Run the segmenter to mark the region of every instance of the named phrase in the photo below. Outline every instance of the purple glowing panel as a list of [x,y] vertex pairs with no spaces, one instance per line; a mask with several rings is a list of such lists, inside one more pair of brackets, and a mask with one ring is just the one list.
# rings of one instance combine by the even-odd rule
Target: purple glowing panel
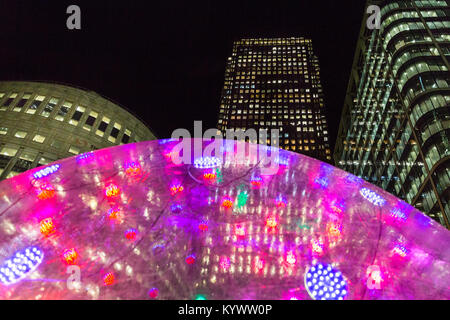
[[[195,299],[200,296],[209,299],[310,299],[314,291],[321,298],[366,299],[450,299],[450,234],[447,230],[412,207],[377,187],[338,169],[302,155],[281,150],[275,161],[280,167],[269,174],[263,169],[262,162],[251,162],[252,157],[236,155],[237,150],[268,151],[267,147],[249,144],[222,147],[223,157],[215,179],[203,179],[205,170],[190,164],[175,165],[170,154],[179,141],[165,140],[124,145],[92,152],[88,157],[72,157],[50,165],[57,169],[39,180],[33,176],[39,169],[30,170],[0,183],[0,265],[7,265],[10,258],[25,248],[38,247],[45,256],[39,256],[39,265],[32,259],[22,266],[18,276],[4,269],[0,286],[0,299]],[[320,265],[332,271],[334,277],[321,282],[306,281],[317,272],[310,267]],[[52,186],[52,193],[45,197],[41,195],[42,183]],[[81,280],[74,285],[67,285],[68,278],[77,275],[77,269]],[[319,177],[326,177],[326,188],[314,182]],[[52,221],[52,232],[48,233],[42,221]],[[75,248],[73,258],[63,254],[70,248]],[[222,206],[224,198],[230,199],[231,206]],[[255,177],[260,177],[258,187],[253,186]],[[202,142],[203,150],[211,142]]]

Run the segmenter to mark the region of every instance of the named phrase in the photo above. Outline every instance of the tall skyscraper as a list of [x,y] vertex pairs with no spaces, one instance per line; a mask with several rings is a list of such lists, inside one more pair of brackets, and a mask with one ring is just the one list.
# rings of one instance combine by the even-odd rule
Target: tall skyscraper
[[227,63],[217,128],[224,133],[228,129],[240,130],[255,129],[258,134],[260,129],[268,129],[267,141],[261,141],[261,136],[253,143],[260,142],[270,145],[274,143],[274,139],[270,135],[270,129],[279,129],[279,146],[287,150],[301,153],[324,161],[331,162],[331,153],[329,145],[327,123],[324,111],[324,104],[322,87],[320,81],[320,70],[318,60],[314,54],[311,39],[299,38],[252,39],[243,39],[234,43],[232,54]]
[[94,92],[58,84],[35,82],[0,81],[0,180],[14,176],[25,171],[57,160],[93,150],[145,140],[152,140],[157,138],[142,121],[120,106]]
[[375,4],[381,8],[381,24],[380,29],[369,30],[366,25],[367,15],[364,20],[359,37],[339,130],[334,156],[336,164],[345,170],[376,184],[413,205],[444,225],[450,228],[450,147],[449,143],[450,129],[450,75],[449,71],[450,43],[450,14],[449,1],[369,1],[368,5]]

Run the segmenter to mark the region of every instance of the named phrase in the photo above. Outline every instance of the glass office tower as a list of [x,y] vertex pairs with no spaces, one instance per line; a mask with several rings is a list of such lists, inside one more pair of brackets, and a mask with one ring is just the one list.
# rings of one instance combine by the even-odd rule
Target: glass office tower
[[343,169],[380,186],[395,195],[405,200],[444,225],[450,227],[450,147],[449,143],[450,129],[450,77],[449,68],[450,46],[450,1],[369,1],[368,5],[377,4],[381,9],[381,25],[379,29],[369,30],[366,25],[366,16],[359,36],[334,154],[335,163]]
[[225,79],[218,119],[218,129],[224,133],[227,129],[242,130],[255,129],[258,134],[260,129],[268,129],[267,141],[260,135],[258,139],[260,143],[274,145],[274,137],[269,135],[272,129],[279,129],[279,146],[284,149],[304,154],[328,162],[332,160],[328,137],[327,123],[324,111],[324,104],[322,87],[320,81],[320,70],[318,60],[314,54],[311,39],[300,38],[248,39],[243,39],[234,43],[232,56],[228,58],[225,75]]

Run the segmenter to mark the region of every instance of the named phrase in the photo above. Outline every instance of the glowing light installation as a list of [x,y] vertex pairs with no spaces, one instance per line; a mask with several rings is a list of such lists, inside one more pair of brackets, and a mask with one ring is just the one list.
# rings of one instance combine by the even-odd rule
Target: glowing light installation
[[[450,232],[411,206],[376,187],[347,173],[302,155],[280,150],[280,157],[285,165],[276,170],[263,172],[264,161],[251,163],[247,158],[242,164],[236,152],[243,149],[257,153],[260,146],[230,141],[234,148],[228,148],[219,169],[198,169],[189,164],[175,165],[164,157],[179,141],[169,141],[161,145],[156,140],[93,151],[88,160],[79,161],[74,157],[58,161],[61,169],[37,180],[30,171],[0,182],[0,263],[1,268],[0,299],[101,299],[106,300],[129,299],[194,299],[198,293],[209,299],[320,299],[324,298],[363,299],[450,299],[450,253],[447,249],[450,242]],[[335,278],[341,272],[346,285],[334,281],[320,292],[318,264],[333,266]],[[70,290],[57,279],[67,281],[66,269],[75,264],[81,273],[82,290]],[[6,264],[7,259],[27,248],[37,248],[21,269]],[[327,178],[328,184],[325,189],[313,183],[318,176]],[[311,286],[304,280],[309,271],[312,277],[317,273],[317,283]],[[251,182],[253,177],[262,177],[262,184],[255,189]],[[203,179],[204,172],[216,172],[216,180]],[[48,198],[35,196],[47,186]],[[221,205],[226,197],[232,204],[226,208]],[[204,140],[201,147],[206,148],[210,142]]]
[[318,300],[343,300],[346,296],[348,292],[348,285],[341,272],[340,272],[328,264],[316,263],[305,273],[305,285],[311,298]]
[[40,179],[56,172],[60,169],[60,165],[58,164],[53,164],[55,165],[51,165],[34,173],[33,176],[36,179]]
[[201,169],[203,169],[216,168],[220,166],[222,162],[221,161],[219,158],[215,157],[202,157],[194,160],[194,167]]
[[108,272],[110,273],[105,274],[103,278],[104,285],[109,286],[113,285],[115,282],[115,277],[113,273],[112,272]]
[[36,247],[29,247],[25,249],[15,253],[13,257],[7,260],[1,265],[0,270],[0,282],[5,285],[10,285],[19,281],[27,276],[33,272],[41,263],[43,259],[44,255],[42,251]]
[[366,199],[376,206],[381,206],[385,204],[385,200],[380,196],[373,191],[372,191],[367,188],[363,188],[360,190],[360,194]]
[[49,235],[54,233],[55,231],[55,226],[54,226],[52,218],[48,218],[43,220],[40,222],[40,232],[45,236],[49,236]]

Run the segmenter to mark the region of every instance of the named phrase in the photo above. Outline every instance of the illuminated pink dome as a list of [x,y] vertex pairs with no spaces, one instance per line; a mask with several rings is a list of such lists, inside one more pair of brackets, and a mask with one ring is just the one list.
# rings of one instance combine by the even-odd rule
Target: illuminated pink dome
[[179,141],[163,140],[125,145],[84,154],[29,171],[0,183],[0,299],[334,299],[450,299],[450,232],[411,206],[369,183],[332,166],[302,155],[281,150],[276,160],[277,168],[273,173],[267,171],[250,157],[237,157],[238,145],[254,151],[268,151],[267,147],[233,143],[214,156],[192,157],[191,164],[176,164],[173,149]]

